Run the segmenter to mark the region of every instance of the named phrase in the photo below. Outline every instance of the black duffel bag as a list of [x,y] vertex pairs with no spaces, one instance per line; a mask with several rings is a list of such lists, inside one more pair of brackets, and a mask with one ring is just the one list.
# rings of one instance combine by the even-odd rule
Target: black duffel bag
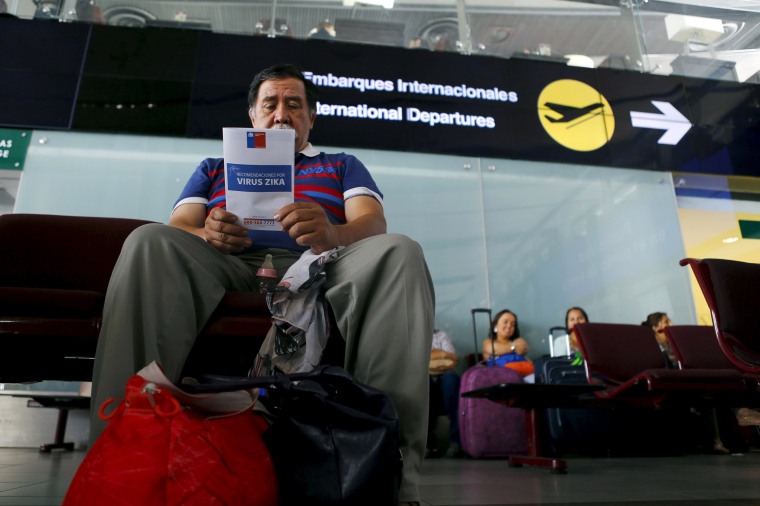
[[181,385],[183,389],[195,393],[261,388],[259,400],[272,416],[272,425],[263,437],[272,456],[277,473],[281,505],[397,505],[402,463],[399,442],[397,413],[386,393],[355,381],[342,367],[323,365],[310,372],[246,378],[218,376],[204,376],[199,385]]

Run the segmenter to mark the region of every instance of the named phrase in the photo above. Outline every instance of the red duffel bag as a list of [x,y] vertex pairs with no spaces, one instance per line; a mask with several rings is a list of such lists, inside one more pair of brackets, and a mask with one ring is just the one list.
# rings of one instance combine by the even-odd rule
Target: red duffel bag
[[[128,380],[125,398],[109,416],[109,424],[83,460],[66,494],[63,506],[170,505],[276,505],[278,500],[276,475],[271,457],[261,437],[268,427],[267,420],[252,411],[253,399],[247,392],[223,394],[189,395],[171,385],[153,363]],[[100,410],[103,415],[107,402]]]

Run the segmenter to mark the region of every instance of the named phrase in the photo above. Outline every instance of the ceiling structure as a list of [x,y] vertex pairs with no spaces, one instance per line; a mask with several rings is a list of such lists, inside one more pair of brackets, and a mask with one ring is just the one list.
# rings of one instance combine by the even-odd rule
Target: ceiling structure
[[[401,45],[419,44],[423,48],[509,58],[516,54],[549,57],[581,55],[581,65],[608,66],[661,74],[680,74],[760,83],[760,0],[598,0],[576,1],[546,0],[361,0],[95,0],[108,24],[128,26],[176,26],[231,34],[308,37],[321,22],[334,24],[336,39],[359,43]],[[77,20],[77,0],[6,0],[12,11],[23,17],[50,15],[65,20]],[[710,62],[723,63],[731,72],[718,74]],[[682,28],[675,36],[668,28],[669,22]],[[372,4],[393,4],[392,9]]]

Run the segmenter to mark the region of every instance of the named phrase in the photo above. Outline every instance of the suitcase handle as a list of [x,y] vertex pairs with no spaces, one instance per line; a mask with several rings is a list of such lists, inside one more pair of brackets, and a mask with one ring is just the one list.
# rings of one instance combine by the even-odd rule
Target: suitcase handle
[[553,357],[555,356],[554,347],[554,343],[553,332],[557,330],[561,330],[565,332],[566,343],[566,347],[569,355],[570,348],[569,335],[566,326],[555,326],[550,328],[548,337],[550,348],[550,356]]
[[477,331],[475,318],[477,313],[484,313],[488,314],[489,326],[491,321],[491,316],[492,310],[489,308],[472,308],[471,310],[473,329],[474,346],[476,359],[475,360],[477,363],[477,357],[479,356],[480,352],[478,344]]

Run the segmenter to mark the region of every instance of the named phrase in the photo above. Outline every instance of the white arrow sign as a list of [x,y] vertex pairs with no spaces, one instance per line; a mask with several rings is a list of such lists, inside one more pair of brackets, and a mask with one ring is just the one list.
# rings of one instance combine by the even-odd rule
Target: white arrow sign
[[690,129],[692,125],[684,115],[677,110],[674,106],[667,102],[655,101],[650,102],[662,113],[650,113],[635,111],[630,112],[633,127],[661,129],[666,131],[657,142],[660,144],[676,145]]

